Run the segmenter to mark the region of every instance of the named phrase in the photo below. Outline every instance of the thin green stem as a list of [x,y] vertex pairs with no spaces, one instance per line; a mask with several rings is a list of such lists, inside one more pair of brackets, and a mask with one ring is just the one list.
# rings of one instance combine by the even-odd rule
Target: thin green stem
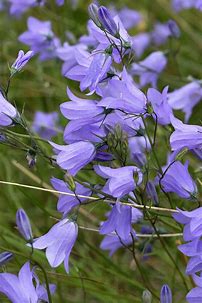
[[5,94],[6,98],[8,98],[8,94],[10,86],[11,81],[11,77],[10,75],[7,83],[7,86],[5,90]]
[[153,292],[151,285],[150,287],[149,283],[145,277],[143,273],[140,265],[135,253],[135,243],[133,234],[131,232],[132,242],[132,250],[133,258],[135,262],[139,272],[140,272],[141,277],[145,287],[147,289],[151,292],[153,296],[159,300],[159,296],[156,295],[154,291]]
[[154,148],[153,143],[152,141],[149,133],[147,127],[144,117],[142,117],[142,119],[145,129],[149,142],[151,146],[152,152],[154,156],[156,162],[160,172],[163,173],[160,163],[156,154],[156,152]]
[[52,299],[50,290],[49,285],[48,278],[45,270],[41,264],[36,261],[33,261],[33,263],[37,265],[39,267],[43,273],[45,280],[46,288],[48,297],[49,303],[52,303]]
[[[156,162],[159,169],[159,171],[161,174],[162,176],[163,172],[163,171],[159,161],[155,150],[154,145],[152,141],[148,130],[147,125],[144,119],[144,117],[142,117],[142,119],[145,129],[148,139],[150,143],[152,152]],[[174,206],[170,197],[169,194],[164,191],[163,192],[167,198],[170,204],[171,208],[174,208]]]
[[148,215],[148,220],[149,218],[151,225],[152,223],[152,227],[153,227],[156,234],[163,248],[175,266],[178,273],[181,278],[186,290],[189,291],[189,287],[188,287],[185,279],[184,276],[175,260],[172,255],[167,248],[164,242],[164,241],[160,235],[155,225],[156,224],[152,222],[152,219],[151,221]]

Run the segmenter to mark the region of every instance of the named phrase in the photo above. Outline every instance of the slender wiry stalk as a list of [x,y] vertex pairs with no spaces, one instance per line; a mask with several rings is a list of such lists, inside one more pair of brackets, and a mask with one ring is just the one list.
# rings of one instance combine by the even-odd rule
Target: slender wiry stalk
[[46,287],[48,298],[49,303],[52,303],[52,299],[50,290],[49,285],[48,278],[45,270],[41,264],[36,261],[33,261],[33,263],[39,267],[43,273],[45,280]]

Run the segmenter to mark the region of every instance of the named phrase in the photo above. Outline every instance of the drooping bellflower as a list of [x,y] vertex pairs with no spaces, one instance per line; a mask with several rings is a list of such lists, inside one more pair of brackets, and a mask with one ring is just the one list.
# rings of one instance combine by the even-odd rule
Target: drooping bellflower
[[188,242],[177,247],[185,255],[190,257],[187,265],[186,272],[187,275],[191,275],[197,287],[193,288],[187,295],[186,298],[189,303],[201,302],[202,298],[202,261],[201,257],[202,251],[202,243],[201,239],[202,233],[202,206],[196,209],[191,211],[183,211],[177,208],[178,212],[172,215],[177,222],[184,224],[183,236],[184,240]]
[[143,176],[141,170],[138,168],[134,166],[127,166],[119,168],[112,168],[99,165],[95,165],[94,168],[95,172],[99,175],[108,180],[102,190],[106,193],[113,196],[114,197],[118,198],[122,197],[135,189],[136,187],[137,186],[141,184]]
[[32,130],[36,133],[41,137],[47,140],[53,139],[51,138],[55,136],[61,131],[61,129],[58,125],[59,120],[59,116],[57,112],[53,112],[47,113],[39,111],[37,111],[34,116],[34,120],[32,126]]
[[119,202],[118,199],[110,212],[106,221],[101,224],[100,231],[101,234],[110,234],[111,232],[115,232],[120,238],[126,241],[131,238],[130,237],[130,233],[132,232],[132,223],[135,223],[142,219],[142,212],[130,206],[124,205]]
[[99,103],[98,105],[106,108],[107,109],[114,109],[118,110],[119,109],[125,112],[125,113],[136,114],[140,114],[145,112],[146,110],[146,97],[142,91],[136,87],[134,82],[130,81],[129,76],[128,76],[126,71],[124,70],[122,74],[122,79],[120,79],[114,78],[109,81],[107,86],[105,90],[103,89],[102,93],[103,95],[102,99]]
[[[43,301],[47,303],[49,302],[46,289],[44,285],[40,285],[39,280],[34,271],[34,269],[31,270],[29,262],[26,262],[23,266],[19,272],[18,276],[8,273],[0,273],[0,292],[6,295],[7,298],[13,303],[39,303]],[[54,294],[56,288],[54,284],[49,284],[50,293]]]
[[19,41],[29,46],[30,48],[35,54],[38,53],[40,54],[40,60],[45,60],[50,59],[56,57],[56,48],[60,46],[60,42],[59,40],[54,34],[51,28],[51,22],[49,21],[41,21],[36,18],[32,17],[29,17],[27,22],[28,28],[28,30],[19,36]]
[[201,84],[196,81],[194,81],[190,83],[185,85],[178,89],[177,89],[170,93],[168,93],[168,102],[170,106],[174,109],[178,110],[182,110],[185,114],[185,122],[187,122],[192,114],[192,110],[197,103],[202,99],[202,89]]
[[62,168],[68,170],[68,171],[72,176],[76,175],[78,171],[89,163],[93,160],[96,154],[95,146],[90,142],[80,141],[78,142],[67,145],[59,145],[52,142],[51,143],[52,146],[56,149],[58,153],[56,157],[57,164]]
[[173,192],[177,194],[179,196],[185,199],[191,199],[195,197],[196,197],[197,191],[197,187],[194,181],[189,173],[188,168],[189,162],[187,161],[184,165],[179,161],[177,161],[172,164],[171,163],[169,169],[167,165],[163,170],[165,173],[161,181],[161,185],[162,185],[165,192]]
[[163,125],[171,124],[170,123],[170,118],[172,114],[172,110],[169,104],[168,103],[167,97],[168,87],[165,87],[161,93],[157,90],[153,88],[149,88],[147,94],[147,98],[149,103],[150,103],[155,114],[153,114],[153,118],[156,120],[157,119],[156,123]]
[[146,33],[140,33],[130,38],[132,39],[132,43],[131,47],[132,49],[135,53],[136,57],[139,59],[150,44],[151,38],[150,34]]
[[170,117],[171,123],[175,129],[175,130],[171,135],[170,139],[170,143],[172,150],[187,148],[191,150],[194,149],[202,150],[202,126],[185,124],[181,121],[173,116]]
[[34,240],[33,245],[34,249],[46,249],[46,256],[51,267],[57,267],[64,261],[65,270],[68,274],[69,270],[69,256],[76,240],[78,233],[78,227],[76,223],[68,219],[63,219],[57,223],[44,235]]
[[180,30],[177,24],[174,20],[169,20],[169,21],[165,23],[161,23],[159,22],[155,24],[154,29],[151,35],[152,37],[152,41],[158,46],[162,44],[166,43],[169,37],[179,38],[180,36]]
[[140,86],[142,87],[148,84],[152,84],[150,85],[155,88],[157,85],[157,81],[160,74],[164,69],[165,68],[167,63],[167,59],[164,54],[160,51],[156,51],[156,52],[151,53],[148,57],[141,61],[137,63],[133,63],[131,71],[132,75],[136,75],[139,76]]
[[[109,251],[109,256],[112,256],[119,248],[123,248],[124,246],[128,246],[132,244],[133,240],[133,239],[130,233],[129,235],[126,239],[122,239],[120,236],[115,233],[107,235],[106,235],[102,241],[100,245],[100,247],[102,250],[106,250]],[[132,232],[134,239],[136,239],[136,234],[134,230],[130,231]]]

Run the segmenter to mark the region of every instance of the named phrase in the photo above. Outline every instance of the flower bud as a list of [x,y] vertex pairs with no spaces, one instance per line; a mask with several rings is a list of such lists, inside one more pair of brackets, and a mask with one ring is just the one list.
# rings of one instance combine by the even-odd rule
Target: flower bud
[[150,291],[146,289],[146,290],[143,291],[142,298],[142,303],[151,303],[152,301],[152,295]]
[[164,284],[161,289],[160,300],[161,303],[172,303],[172,293],[170,287],[166,284]]
[[12,64],[11,69],[11,76],[12,76],[17,72],[18,72],[26,65],[29,60],[33,57],[34,53],[33,51],[28,51],[25,55],[24,51],[20,50],[18,54],[18,56],[14,63]]
[[167,24],[168,24],[168,27],[172,36],[176,38],[179,38],[180,36],[180,30],[177,24],[174,20],[169,20]]
[[116,37],[120,36],[119,35],[118,28],[111,15],[109,11],[106,7],[102,6],[98,9],[98,14],[99,20],[103,28],[109,32],[112,35]]
[[16,214],[16,222],[18,229],[21,234],[27,241],[32,242],[33,237],[32,235],[32,231],[29,219],[27,215],[23,209],[18,209],[17,213]]
[[90,18],[92,19],[95,24],[99,27],[103,26],[102,25],[99,20],[98,13],[98,9],[99,9],[97,5],[93,3],[89,5],[88,10]]
[[9,252],[4,252],[0,254],[0,266],[2,266],[9,262],[13,257],[13,254]]

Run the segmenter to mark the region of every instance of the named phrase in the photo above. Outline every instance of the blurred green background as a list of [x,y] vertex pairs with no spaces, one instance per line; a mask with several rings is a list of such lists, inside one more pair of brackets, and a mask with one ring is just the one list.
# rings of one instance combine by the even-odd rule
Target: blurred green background
[[[79,229],[79,236],[70,258],[71,269],[70,276],[66,274],[62,266],[54,270],[50,268],[42,252],[35,252],[35,259],[41,260],[47,271],[50,282],[57,284],[57,290],[52,302],[65,302],[114,303],[141,302],[141,295],[145,287],[142,282],[130,252],[121,248],[112,258],[98,248],[102,238],[97,232]],[[158,83],[161,88],[168,84],[171,90],[186,84],[186,77],[190,75],[198,79],[202,79],[202,62],[201,58],[202,46],[202,22],[201,13],[195,10],[188,10],[176,14],[171,10],[170,1],[160,0],[149,0],[133,1],[119,0],[117,1],[99,1],[103,5],[113,4],[118,8],[127,7],[138,10],[143,14],[144,20],[138,27],[131,30],[129,34],[134,35],[143,31],[151,31],[156,21],[165,22],[172,17],[177,22],[181,30],[181,39],[172,43],[175,50],[179,49],[177,57],[178,67],[171,56],[168,64]],[[29,254],[29,250],[17,232],[15,222],[15,214],[18,207],[23,207],[30,217],[35,237],[39,236],[46,232],[55,222],[57,197],[49,193],[0,184],[0,251],[8,249],[17,253],[14,260],[6,266],[6,271],[17,273]],[[21,44],[18,40],[18,36],[27,29],[26,21],[28,16],[34,16],[42,20],[51,20],[54,33],[64,42],[66,30],[72,32],[78,38],[86,32],[86,24],[88,19],[87,8],[91,1],[79,1],[78,7],[73,10],[67,0],[64,7],[57,7],[53,1],[48,1],[47,7],[31,9],[19,19],[14,19],[5,12],[0,12],[0,84],[5,88],[9,74],[8,64],[12,64],[15,59],[19,49],[27,50],[26,46]],[[53,60],[41,63],[35,56],[22,72],[13,78],[9,93],[9,99],[15,102],[20,110],[24,107],[26,119],[31,123],[35,110],[50,111],[59,111],[59,105],[67,100],[66,89],[67,84],[75,89],[79,86],[61,76],[61,61]],[[39,186],[44,182],[50,185],[50,176],[63,177],[62,173],[53,168],[47,161],[44,166],[44,159],[38,158],[36,167],[30,171],[27,165],[25,152],[18,151],[1,144],[0,149],[0,180],[29,184]],[[160,243],[156,240],[151,257],[143,261],[141,252],[137,253],[143,270],[148,280],[158,293],[163,283],[167,283],[172,287],[174,295],[174,302],[184,302],[183,298],[186,293],[173,265],[162,249]],[[104,220],[104,213],[109,208],[97,205],[88,205],[86,213],[79,216],[78,225],[98,228],[99,220]],[[184,273],[186,261],[176,249],[176,244],[180,244],[180,239],[168,239],[166,245]],[[202,114],[200,104],[195,107],[190,123],[200,125]],[[179,231],[178,225],[173,227],[173,220],[166,217],[167,222],[171,225],[171,230]],[[44,143],[43,148],[51,155],[51,148]],[[169,41],[159,49],[165,50],[170,48]],[[192,165],[196,170],[199,164],[191,158]],[[151,47],[143,56],[159,48]],[[9,302],[5,297],[0,296],[0,302]],[[61,116],[61,122],[64,126],[67,122]],[[62,144],[62,137],[58,137],[58,142]],[[192,287],[191,282],[187,278],[187,283]],[[84,175],[82,179],[87,179],[89,175]],[[162,147],[158,154],[163,154]],[[164,155],[162,161],[166,160]]]

